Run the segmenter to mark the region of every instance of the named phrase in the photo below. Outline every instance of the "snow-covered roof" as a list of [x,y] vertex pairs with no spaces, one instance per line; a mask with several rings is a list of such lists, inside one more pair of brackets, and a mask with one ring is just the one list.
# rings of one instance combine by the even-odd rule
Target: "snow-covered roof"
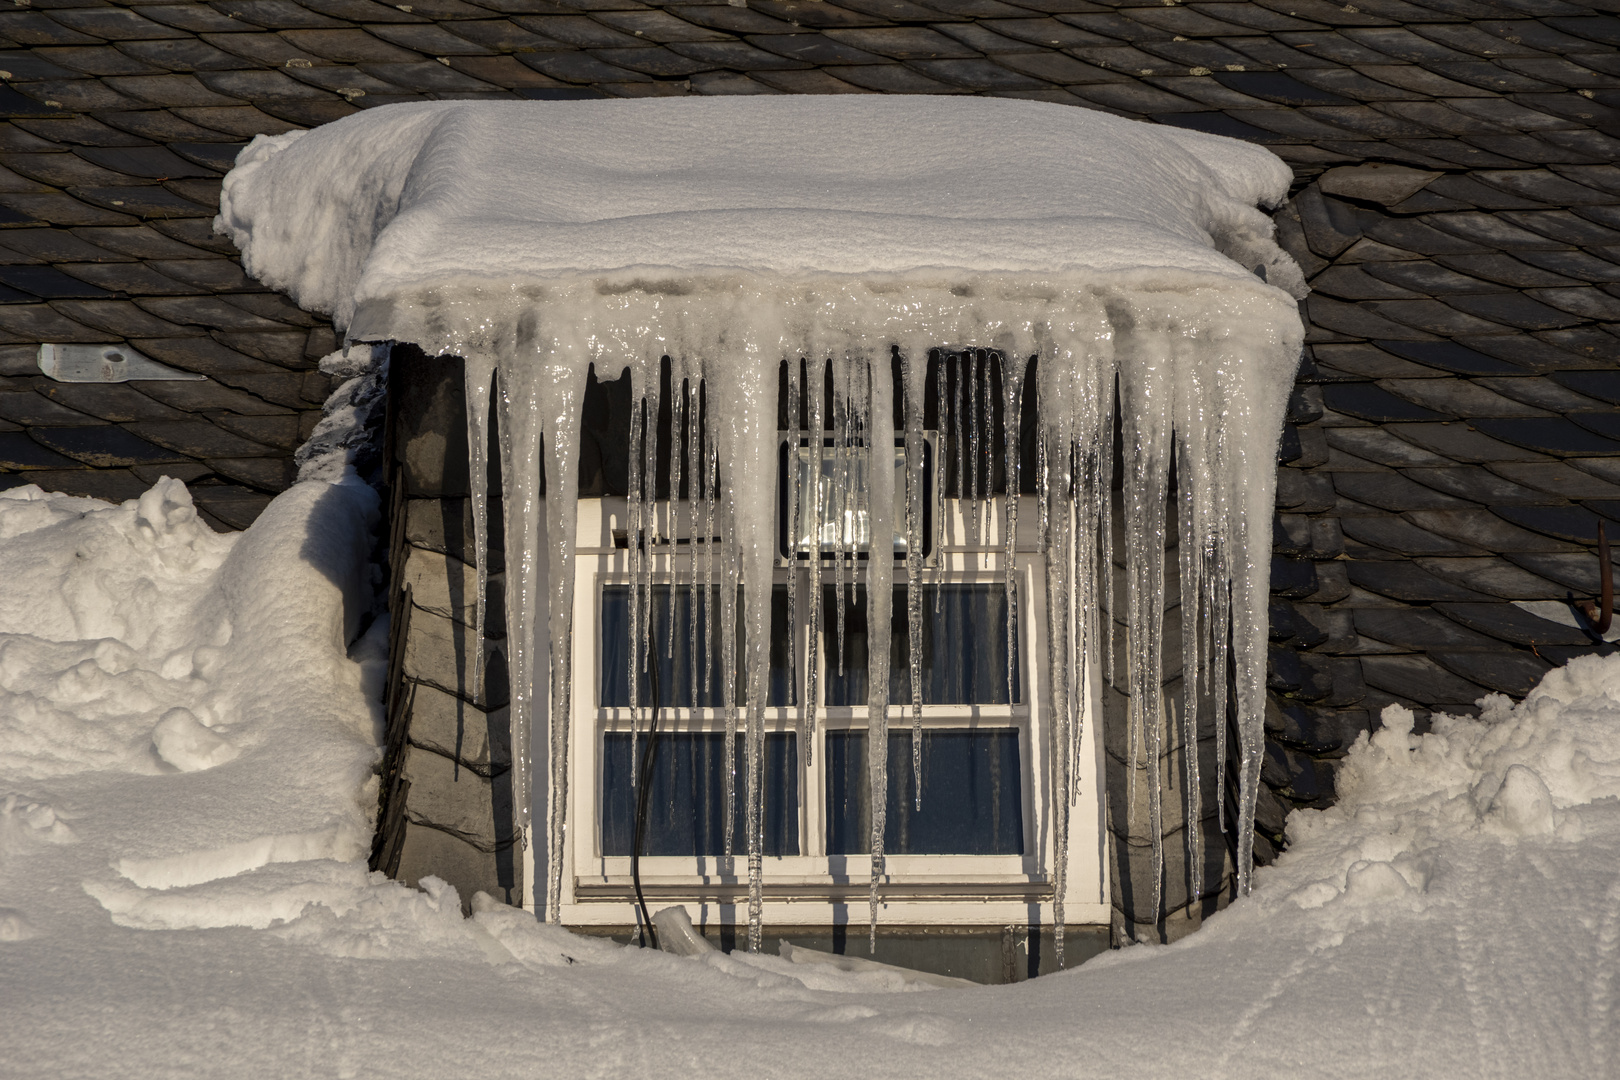
[[[435,103],[384,106],[311,131],[256,138],[225,182],[218,227],[238,243],[250,273],[346,326],[358,307],[476,288],[541,287],[571,275],[737,272],[773,276],[1013,273],[1115,275],[1148,270],[1262,288],[1256,267],[1274,284],[1298,292],[1299,272],[1270,240],[1271,222],[1255,208],[1284,198],[1291,170],[1268,150],[1231,139],[1079,109],[1026,101],[943,97],[798,97],[703,100]],[[357,330],[381,335],[394,315],[373,312]]]

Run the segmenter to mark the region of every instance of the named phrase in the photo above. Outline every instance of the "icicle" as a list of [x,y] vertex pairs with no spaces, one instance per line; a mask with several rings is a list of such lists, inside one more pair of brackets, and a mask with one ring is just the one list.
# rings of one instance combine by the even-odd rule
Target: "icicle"
[[[628,480],[626,538],[630,583],[628,598],[629,639],[631,664],[628,681],[628,704],[633,717],[640,708],[640,677],[643,662],[639,647],[641,640],[641,541],[644,500],[642,494],[643,475],[641,470],[642,456],[644,398],[640,372],[639,367],[631,369],[631,404],[628,455]],[[634,722],[632,728],[632,761],[636,760],[635,753],[637,734]],[[636,782],[632,771],[632,786]]]
[[[714,441],[714,417],[710,407],[710,389],[707,363],[703,370],[702,451],[705,507],[704,528],[705,576],[703,592],[704,611],[703,626],[704,640],[703,685],[705,695],[712,701],[713,663],[715,644],[715,515],[718,478],[718,459]],[[727,815],[730,811],[731,790],[727,787]]]
[[943,592],[943,584],[947,561],[944,554],[945,522],[946,511],[945,460],[950,432],[947,420],[949,404],[947,388],[947,352],[941,347],[936,353],[936,451],[934,455],[934,495],[933,520],[934,528],[933,551],[935,566],[933,578],[935,586],[935,615],[940,614]]
[[838,673],[840,678],[844,677],[846,601],[845,586],[846,557],[851,551],[851,531],[849,497],[851,466],[849,403],[849,375],[847,362],[835,365],[833,401],[835,430],[834,484],[831,497],[837,523],[834,570],[835,626]]
[[[800,440],[800,360],[795,356],[788,362],[787,381],[787,427],[785,476],[786,488],[784,496],[787,515],[788,673],[788,705],[797,706],[797,685],[798,578],[797,546],[799,531],[799,490],[798,457]],[[800,744],[804,743],[801,708],[798,727]]]
[[[642,639],[636,643],[642,671],[658,661],[650,645],[652,624],[655,617],[654,582],[657,563],[657,477],[659,424],[661,399],[662,359],[656,350],[648,358],[645,375],[646,399],[643,410],[644,426],[643,446],[644,452],[641,493],[643,505],[641,510],[643,554],[644,596],[640,629]],[[648,708],[656,707],[660,702],[648,702]],[[640,760],[632,754],[632,761]]]
[[982,539],[980,529],[980,414],[981,396],[978,390],[979,372],[979,353],[971,349],[965,356],[967,376],[964,392],[964,407],[967,417],[967,486],[964,496],[971,501],[971,515],[967,533],[969,543],[975,547],[980,546]]
[[1164,332],[1139,332],[1132,363],[1121,372],[1121,409],[1127,482],[1125,506],[1130,651],[1129,680],[1133,731],[1146,759],[1154,880],[1152,917],[1155,924],[1161,916],[1163,865],[1162,799],[1160,778],[1163,722],[1161,693],[1165,526],[1168,474],[1171,461],[1171,344]]
[[[684,369],[678,359],[672,358],[670,379],[671,401],[671,441],[669,465],[670,473],[667,508],[667,538],[669,549],[668,624],[665,635],[666,657],[673,660],[676,622],[678,527],[677,518],[682,478],[682,435],[685,394],[683,388]],[[690,549],[692,539],[689,533],[687,545]]]
[[698,371],[693,369],[688,378],[684,393],[687,402],[685,435],[689,564],[690,576],[688,595],[689,681],[689,708],[698,709],[700,697],[699,665],[707,672],[710,664],[707,654],[700,649],[699,626],[699,591],[698,556],[700,540],[707,547],[706,536],[700,537],[698,527],[698,510],[702,480],[700,475],[701,445],[699,434],[699,401],[700,379]]
[[464,362],[464,380],[467,421],[470,491],[477,590],[474,600],[474,631],[475,645],[468,688],[478,702],[484,702],[484,681],[486,617],[489,565],[488,542],[488,464],[489,422],[495,362],[470,351]]
[[816,732],[820,672],[822,573],[822,473],[824,430],[825,386],[827,363],[822,350],[812,352],[808,365],[809,384],[807,391],[809,432],[808,437],[809,473],[807,482],[811,507],[810,533],[812,537],[808,563],[808,621],[805,707],[807,738],[800,741],[800,752],[808,768],[811,764]]
[[1194,497],[1193,458],[1187,447],[1186,437],[1178,434],[1178,560],[1181,615],[1183,701],[1182,712],[1182,733],[1185,772],[1184,791],[1189,870],[1189,901],[1196,907],[1203,890],[1202,797],[1198,756],[1199,603],[1202,593],[1200,577],[1201,561],[1201,540],[1198,515]]
[[[774,358],[766,364],[755,346],[744,345],[733,354],[720,356],[720,376],[712,385],[714,408],[712,415],[718,459],[726,463],[726,534],[725,580],[722,587],[722,635],[727,702],[727,748],[735,747],[737,682],[739,670],[746,676],[745,787],[745,830],[749,883],[749,950],[757,953],[761,943],[763,848],[763,774],[764,718],[769,688],[771,615],[776,545],[776,504],[778,387],[779,367]],[[739,669],[735,613],[739,580],[744,587],[743,662]],[[728,854],[730,849],[732,790],[727,788]]]
[[1068,848],[1068,822],[1072,788],[1072,745],[1069,727],[1069,675],[1072,659],[1069,642],[1071,597],[1076,583],[1070,580],[1069,532],[1072,464],[1070,427],[1073,421],[1072,402],[1066,401],[1063,366],[1047,362],[1039,368],[1042,441],[1050,444],[1045,458],[1049,465],[1043,499],[1051,508],[1045,544],[1045,589],[1048,621],[1047,648],[1049,689],[1048,736],[1052,766],[1050,783],[1053,839],[1054,939],[1059,966],[1063,961],[1063,936]]
[[580,412],[588,366],[576,356],[541,356],[539,362],[526,356],[500,367],[501,402],[500,449],[502,459],[507,562],[506,577],[514,813],[520,842],[527,844],[532,799],[529,731],[532,722],[537,615],[542,609],[539,593],[540,517],[542,510],[539,485],[542,458],[548,486],[545,500],[549,674],[549,781],[547,793],[546,906],[548,921],[559,922],[566,826],[574,574],[572,562],[576,530]]
[[893,383],[889,365],[874,358],[869,373],[864,413],[860,425],[866,434],[868,487],[869,545],[866,576],[868,724],[867,751],[872,830],[869,905],[869,951],[875,952],[880,880],[883,874],[888,784],[887,761],[888,740],[887,717],[889,686],[893,560],[892,540],[893,466]]
[[1001,355],[1005,452],[1005,492],[1002,522],[1004,553],[1004,593],[1007,612],[1007,656],[1008,702],[1012,705],[1017,677],[1016,657],[1017,607],[1016,568],[1015,563],[1018,507],[1020,495],[1021,417],[1023,373],[1010,350],[1004,350]]
[[901,355],[904,387],[906,456],[906,542],[908,647],[912,725],[912,761],[915,808],[921,810],[922,676],[922,568],[922,536],[925,494],[923,490],[924,404],[927,367],[927,349],[913,342]]

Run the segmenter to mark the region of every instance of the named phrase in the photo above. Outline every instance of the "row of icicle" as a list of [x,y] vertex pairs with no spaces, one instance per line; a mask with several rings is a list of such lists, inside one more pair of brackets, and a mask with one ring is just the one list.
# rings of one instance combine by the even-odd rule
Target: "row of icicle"
[[[1259,769],[1266,553],[1237,491],[1256,462],[1245,422],[1265,421],[1230,373],[1169,332],[1138,342],[1157,362],[1121,362],[1109,333],[1058,341],[1038,356],[1038,541],[1045,558],[1054,928],[1061,965],[1070,809],[1079,796],[1077,768],[1085,715],[1100,716],[1100,686],[1122,675],[1115,670],[1113,480],[1117,396],[1121,425],[1127,662],[1132,800],[1137,760],[1145,758],[1155,882],[1154,911],[1161,909],[1162,866],[1160,642],[1164,615],[1166,500],[1172,462],[1177,476],[1184,697],[1179,713],[1185,751],[1190,896],[1204,893],[1197,727],[1199,716],[1214,717],[1217,770],[1225,770],[1229,662],[1235,666],[1241,778],[1237,828],[1239,891],[1248,891],[1255,785]],[[662,363],[671,363],[670,495],[678,496],[684,475],[692,705],[697,704],[699,656],[711,657],[714,641],[698,644],[704,629],[716,624],[698,610],[719,598],[720,680],[725,721],[725,842],[733,850],[734,741],[743,731],[750,950],[762,939],[762,810],[765,681],[774,575],[778,365],[763,361],[727,369],[723,380],[699,361],[650,355],[631,364],[630,489],[627,501],[632,653],[644,671],[649,654],[653,560],[645,556],[677,533],[678,498],[659,510],[656,478]],[[483,628],[487,565],[487,450],[492,405],[499,413],[514,748],[529,747],[541,612],[550,649],[544,893],[548,920],[559,921],[567,802],[574,514],[586,364],[512,363],[469,357],[465,366],[477,569],[477,626]],[[894,434],[890,355],[815,358],[805,363],[807,393],[794,362],[785,405],[795,429],[803,413],[810,430],[785,432],[791,447],[825,432],[838,452],[832,456],[834,496],[851,519],[864,509],[874,544],[891,534]],[[968,544],[989,541],[992,363],[988,351],[940,351],[935,365],[941,429],[948,414],[956,436],[958,494],[970,525]],[[887,783],[889,652],[887,634],[869,635],[867,760],[871,798],[870,928],[874,939],[883,876]],[[923,408],[929,362],[898,349],[907,476],[904,528],[908,582],[923,583]],[[1023,364],[1003,364],[1000,391],[1005,441],[1003,535],[1010,666],[1016,622],[1015,552],[1025,387]],[[809,755],[815,733],[821,588],[806,595],[809,630],[803,699],[795,700],[799,746]],[[908,588],[912,768],[920,808],[921,588]],[[810,567],[831,565],[841,633],[847,586],[852,595],[857,563],[848,532],[828,551],[815,527]],[[893,559],[864,559],[868,626],[885,627],[889,622]],[[528,837],[533,780],[529,753],[514,752],[517,834]],[[933,548],[943,566],[945,468],[934,468]],[[864,508],[846,502],[863,496],[847,472],[858,447],[868,454]],[[788,468],[790,537],[800,534],[797,468]],[[790,625],[798,625],[798,572],[788,574]],[[740,647],[747,680],[745,711],[736,698]],[[821,484],[822,454],[809,453],[811,491]],[[745,588],[744,635],[736,635],[738,584]],[[833,416],[824,416],[823,389],[830,370],[833,384]],[[670,649],[676,632],[673,597],[663,635]],[[634,712],[641,703],[637,672],[628,680]],[[947,393],[947,368],[954,368],[955,393]],[[539,495],[541,461],[550,489]],[[700,674],[708,695],[711,663]]]

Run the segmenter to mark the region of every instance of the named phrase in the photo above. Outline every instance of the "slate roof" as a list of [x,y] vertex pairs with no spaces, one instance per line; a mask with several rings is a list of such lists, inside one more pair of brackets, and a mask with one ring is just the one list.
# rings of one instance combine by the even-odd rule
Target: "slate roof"
[[[243,277],[229,243],[209,233],[221,176],[248,137],[322,123],[377,104],[418,99],[871,92],[995,94],[1060,102],[1262,142],[1294,165],[1299,183],[1279,218],[1281,238],[1310,278],[1308,358],[1292,403],[1279,483],[1271,734],[1261,828],[1279,836],[1284,809],[1332,797],[1330,759],[1389,702],[1463,709],[1489,689],[1522,694],[1547,666],[1594,647],[1585,632],[1536,619],[1510,602],[1596,592],[1595,524],[1620,515],[1620,0],[1391,0],[1176,3],[1172,0],[757,0],[727,4],[588,0],[221,0],[205,3],[16,0],[0,22],[0,481],[127,499],[163,472],[185,478],[216,525],[243,527],[292,476],[290,454],[312,427],[332,383],[313,364],[335,345],[329,325]],[[128,342],[161,361],[210,376],[207,383],[53,384],[35,372],[39,341]]]

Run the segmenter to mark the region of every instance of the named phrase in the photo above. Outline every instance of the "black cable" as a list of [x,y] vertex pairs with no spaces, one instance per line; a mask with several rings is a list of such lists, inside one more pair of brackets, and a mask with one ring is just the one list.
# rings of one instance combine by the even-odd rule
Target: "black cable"
[[[641,758],[638,777],[637,806],[631,862],[631,873],[643,928],[641,947],[658,947],[657,934],[649,916],[642,889],[639,862],[645,838],[652,771],[656,758],[656,740],[660,701],[660,692],[655,630],[651,624],[656,620],[649,618],[648,641],[651,701],[651,719]],[[631,678],[638,678],[632,661]],[[637,722],[632,715],[632,726]]]

